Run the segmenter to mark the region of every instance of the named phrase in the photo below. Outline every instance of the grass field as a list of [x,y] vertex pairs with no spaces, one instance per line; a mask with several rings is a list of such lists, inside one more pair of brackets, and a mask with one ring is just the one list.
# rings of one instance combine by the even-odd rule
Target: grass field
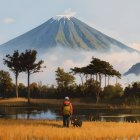
[[98,140],[121,140],[125,140],[134,138],[135,139],[139,139],[140,133],[140,124],[138,123],[124,123],[104,122],[84,122],[82,128],[75,128],[71,125],[70,128],[63,128],[62,126],[62,122],[60,121],[37,120],[19,120],[1,119],[0,122],[0,140],[64,140]]

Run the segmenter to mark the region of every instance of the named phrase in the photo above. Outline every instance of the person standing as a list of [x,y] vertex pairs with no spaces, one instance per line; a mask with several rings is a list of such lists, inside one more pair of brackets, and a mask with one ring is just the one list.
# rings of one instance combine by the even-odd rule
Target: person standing
[[69,127],[70,117],[72,115],[73,111],[72,103],[70,101],[69,97],[65,97],[65,99],[62,106],[62,110],[63,120],[63,127]]

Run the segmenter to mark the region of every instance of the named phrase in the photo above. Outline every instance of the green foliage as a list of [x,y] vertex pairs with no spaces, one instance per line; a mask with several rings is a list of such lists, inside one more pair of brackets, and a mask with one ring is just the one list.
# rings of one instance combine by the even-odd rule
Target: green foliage
[[16,51],[13,51],[15,52],[11,55],[8,54],[8,56],[7,54],[5,59],[3,59],[5,66],[6,64],[8,68],[9,67],[11,71],[13,71],[15,75],[17,75],[22,71],[21,66],[20,55],[17,49]]
[[[56,75],[57,87],[53,86],[42,85],[41,83],[34,83],[30,84],[30,78],[31,74],[32,74],[43,71],[41,69],[46,67],[41,66],[44,62],[41,60],[37,62],[36,61],[37,55],[37,51],[33,50],[26,50],[26,51],[19,54],[18,50],[14,52],[13,55],[7,55],[5,60],[4,58],[4,64],[6,64],[10,69],[10,70],[14,72],[17,79],[20,72],[24,72],[27,73],[28,77],[28,87],[27,87],[21,83],[19,85],[19,95],[22,97],[26,97],[28,94],[28,102],[30,102],[30,97],[35,98],[63,98],[64,96],[77,97],[91,97],[97,101],[98,102],[100,98],[104,96],[106,98],[112,99],[116,97],[120,97],[123,93],[123,89],[122,89],[121,85],[118,84],[114,86],[109,85],[109,82],[107,87],[106,78],[108,78],[108,82],[109,81],[109,77],[114,77],[120,78],[121,74],[113,68],[113,66],[107,62],[93,57],[89,65],[80,68],[76,67],[72,69],[71,69],[73,73],[65,72],[63,68],[58,67],[56,71]],[[77,85],[75,82],[75,78],[73,74],[77,74],[81,77],[82,84]],[[102,93],[102,86],[101,88],[103,78],[105,78],[105,87],[103,91]],[[140,86],[134,83],[133,88],[133,92],[134,90],[135,89],[139,89]],[[130,91],[131,87],[127,87],[126,91]],[[18,84],[16,81],[16,86],[17,88]],[[13,85],[12,88],[14,87]]]
[[14,72],[16,79],[16,94],[18,98],[18,76],[20,72],[26,72],[28,76],[28,102],[30,102],[30,75],[34,73],[41,72],[41,69],[45,67],[42,67],[42,65],[44,62],[45,61],[41,60],[37,62],[36,61],[37,51],[33,50],[26,50],[26,51],[21,53],[20,55],[18,51],[19,50],[15,51],[14,51],[13,55],[6,55],[6,59],[2,59],[4,60],[4,64],[8,66],[10,69],[10,70]]
[[1,70],[0,71],[0,93],[2,97],[6,97],[6,93],[7,94],[12,91],[12,86],[13,86],[11,77],[10,76],[9,72],[8,72]]
[[124,93],[125,97],[140,97],[140,82],[135,82],[130,85],[128,85],[125,89]]
[[85,87],[86,96],[90,96],[96,99],[97,100],[101,99],[100,98],[100,94],[101,90],[100,83],[97,81],[95,81],[91,79],[89,79],[89,81],[88,79],[84,85]]
[[[84,67],[79,68],[77,67],[71,69],[74,74],[79,74],[82,82],[82,88],[86,90],[85,92],[83,89],[83,94],[88,91],[89,92],[93,92],[93,90],[96,96],[97,101],[97,103],[99,99],[101,95],[100,96],[101,92],[101,87],[103,75],[105,78],[105,87],[106,85],[106,78],[108,75],[108,85],[109,83],[109,77],[113,77],[116,76],[117,78],[121,78],[121,74],[113,68],[113,66],[107,62],[99,59],[97,58],[92,57],[92,59],[89,65],[88,65]],[[83,77],[85,77],[85,81],[84,83]],[[96,76],[96,81],[95,79]],[[90,75],[90,79],[89,77]]]
[[45,61],[41,60],[37,62],[36,63],[37,51],[35,50],[26,50],[25,52],[21,53],[21,61],[22,71],[27,73],[28,77],[28,103],[30,103],[30,75],[34,73],[41,72],[41,69],[46,67],[42,67],[42,65],[44,62]]
[[108,85],[108,86],[104,88],[103,93],[104,98],[106,99],[110,99],[120,97],[123,95],[123,89],[121,85],[119,84],[114,85],[116,86],[112,85]]
[[59,66],[58,69],[56,71],[56,80],[59,87],[67,87],[73,85],[75,81],[75,77],[71,74],[64,71],[64,69],[61,69]]
[[19,83],[18,87],[19,89],[19,97],[27,97],[27,90],[26,86],[22,83]]
[[18,77],[20,72],[22,72],[21,63],[21,57],[17,49],[16,51],[13,51],[15,52],[11,55],[7,54],[9,55],[6,55],[6,59],[2,59],[4,60],[4,64],[8,66],[6,67],[9,67],[11,71],[15,74],[16,88],[16,95],[18,98]]
[[65,96],[70,96],[71,93],[69,93],[74,91],[72,91],[75,81],[75,77],[71,74],[64,71],[64,69],[63,69],[59,67],[58,67],[56,71],[56,79],[57,83],[58,87],[57,85],[57,90],[58,96],[56,97],[61,98],[63,98]]
[[22,71],[26,72],[30,74],[40,72],[42,71],[40,71],[42,67],[43,69],[42,65],[44,62],[45,61],[41,60],[37,62],[36,61],[37,57],[36,59],[37,55],[37,51],[35,50],[26,50],[26,51],[21,53],[21,61]]

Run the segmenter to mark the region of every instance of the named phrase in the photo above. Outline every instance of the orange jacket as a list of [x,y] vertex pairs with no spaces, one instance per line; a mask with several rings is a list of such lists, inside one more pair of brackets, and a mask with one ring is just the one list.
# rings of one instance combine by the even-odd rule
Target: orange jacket
[[66,99],[63,103],[61,113],[62,111],[62,115],[66,115],[64,113],[64,108],[65,106],[69,106],[70,107],[69,114],[70,115],[74,114],[73,113],[73,107],[71,102],[67,100]]

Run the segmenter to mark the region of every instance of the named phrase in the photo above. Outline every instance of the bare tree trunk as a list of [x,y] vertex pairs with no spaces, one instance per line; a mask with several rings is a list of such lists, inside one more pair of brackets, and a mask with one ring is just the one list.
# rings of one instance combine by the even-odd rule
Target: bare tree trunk
[[108,86],[110,83],[109,82],[110,78],[108,75]]
[[118,80],[116,76],[116,85],[118,82]]
[[80,75],[82,85],[83,87],[83,78],[81,74]]
[[101,85],[102,79],[101,74],[99,74],[99,81],[100,87],[101,89]]
[[98,103],[100,98],[99,99],[99,95],[96,95],[96,103]]
[[85,78],[87,84],[88,75],[86,73]]
[[98,86],[98,85],[97,83],[96,95],[96,103],[98,103],[100,98],[100,90]]
[[93,82],[94,80],[94,74],[93,76]]
[[96,82],[98,82],[98,74],[96,74]]
[[30,103],[30,72],[28,70],[28,103]]
[[105,76],[105,88],[106,86],[106,74]]
[[84,84],[82,75],[80,74],[81,81],[82,85],[82,91],[83,95],[85,95],[84,88]]
[[18,75],[17,73],[15,77],[16,81],[16,96],[18,99]]

